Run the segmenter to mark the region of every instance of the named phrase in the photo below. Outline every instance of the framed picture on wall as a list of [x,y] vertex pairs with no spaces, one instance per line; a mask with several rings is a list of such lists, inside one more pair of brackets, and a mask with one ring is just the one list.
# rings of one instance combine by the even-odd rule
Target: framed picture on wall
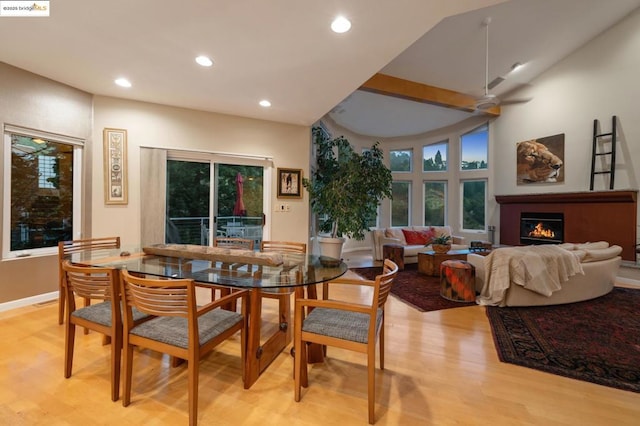
[[277,168],[277,198],[301,198],[302,194],[301,190],[302,186],[302,169],[293,169]]
[[517,185],[559,183],[564,182],[564,134],[559,134],[520,142],[516,144],[517,181]]
[[119,129],[105,128],[103,132],[103,148],[104,176],[105,190],[104,188],[105,204],[121,204],[126,205],[128,202],[128,183],[127,160],[127,131],[123,129]]

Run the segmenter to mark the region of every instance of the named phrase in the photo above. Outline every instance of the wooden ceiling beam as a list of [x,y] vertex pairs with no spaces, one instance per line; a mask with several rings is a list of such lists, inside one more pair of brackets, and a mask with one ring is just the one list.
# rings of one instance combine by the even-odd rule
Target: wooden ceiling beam
[[[377,73],[363,84],[359,89],[365,91],[393,97],[445,107],[470,112],[475,112],[475,104],[476,100],[474,97],[461,93],[391,76],[383,74]],[[501,112],[499,106],[497,106],[481,112],[487,115],[492,116],[499,116]]]

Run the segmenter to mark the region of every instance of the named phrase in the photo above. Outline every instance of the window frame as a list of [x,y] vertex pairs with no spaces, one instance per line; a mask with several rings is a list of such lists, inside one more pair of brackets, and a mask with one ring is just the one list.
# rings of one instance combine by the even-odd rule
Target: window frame
[[11,125],[5,123],[3,131],[3,147],[1,153],[2,157],[4,183],[2,188],[3,198],[2,243],[2,259],[12,259],[24,257],[39,256],[57,254],[58,246],[29,249],[11,250],[11,135],[17,135],[32,138],[39,138],[60,144],[71,145],[73,149],[73,173],[72,182],[73,188],[72,195],[73,199],[72,208],[72,235],[76,238],[80,238],[83,223],[82,210],[82,193],[83,160],[85,141],[84,139]]

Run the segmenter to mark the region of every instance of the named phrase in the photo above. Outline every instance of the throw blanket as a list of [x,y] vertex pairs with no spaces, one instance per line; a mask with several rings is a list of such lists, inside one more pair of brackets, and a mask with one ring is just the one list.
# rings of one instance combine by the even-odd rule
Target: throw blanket
[[477,303],[481,305],[501,305],[510,285],[520,285],[527,289],[549,297],[554,292],[561,289],[561,283],[578,273],[584,274],[579,258],[572,252],[553,245],[536,245],[523,247],[503,248],[492,251],[485,259],[486,276],[485,283],[480,295],[477,299]]

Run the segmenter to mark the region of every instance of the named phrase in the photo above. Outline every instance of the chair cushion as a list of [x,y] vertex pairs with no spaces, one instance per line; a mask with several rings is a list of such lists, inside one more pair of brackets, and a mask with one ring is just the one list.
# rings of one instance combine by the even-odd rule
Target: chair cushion
[[[315,308],[305,319],[303,325],[302,330],[308,332],[360,343],[368,343],[369,315],[362,313],[341,310],[337,309]],[[379,329],[382,319],[382,309],[378,308],[376,319],[376,329]]]
[[[131,331],[132,334],[187,349],[188,347],[188,338],[187,319],[182,317],[166,317],[162,316],[145,322],[135,327]],[[221,309],[216,309],[203,315],[198,318],[199,337],[199,343],[202,345],[218,336],[231,327],[242,321],[242,314]]]
[[[71,316],[80,318],[99,324],[110,327],[111,325],[111,318],[112,314],[111,309],[111,302],[107,301],[77,309],[71,313]],[[141,312],[134,307],[132,311],[134,321],[137,321],[148,316],[148,315]]]

